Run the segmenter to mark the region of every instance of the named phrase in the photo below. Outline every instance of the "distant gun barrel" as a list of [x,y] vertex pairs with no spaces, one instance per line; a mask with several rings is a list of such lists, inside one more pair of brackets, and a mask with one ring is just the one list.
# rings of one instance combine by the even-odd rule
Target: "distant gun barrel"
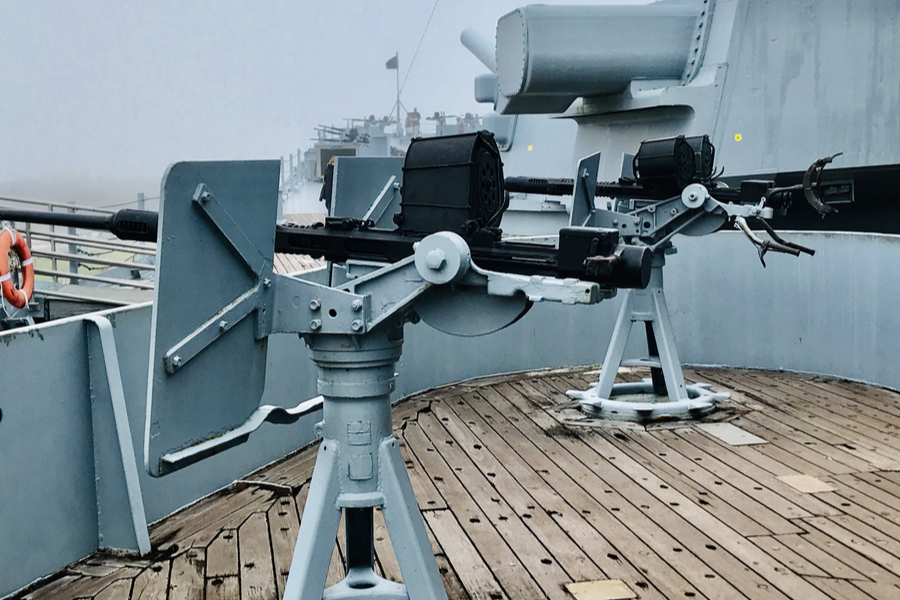
[[462,44],[486,67],[493,73],[497,73],[497,67],[494,48],[492,42],[471,28],[467,28],[461,33],[460,38]]
[[0,219],[50,225],[109,231],[122,240],[157,242],[158,213],[151,211],[124,209],[110,215],[97,215],[65,213],[0,208]]

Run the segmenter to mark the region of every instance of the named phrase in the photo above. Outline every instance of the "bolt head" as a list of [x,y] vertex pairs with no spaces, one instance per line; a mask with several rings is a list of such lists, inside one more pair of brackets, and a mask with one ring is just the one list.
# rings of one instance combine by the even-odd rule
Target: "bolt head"
[[219,322],[218,327],[220,332],[224,332],[228,325],[227,321],[223,320]]
[[267,278],[266,278],[263,280],[263,284],[265,288],[269,288],[270,287],[272,283],[271,279]]
[[361,331],[363,327],[363,321],[359,319],[355,320],[351,323],[351,327],[352,331],[357,332]]
[[321,329],[322,323],[322,321],[318,319],[313,319],[310,323],[310,329],[314,331]]
[[363,302],[359,299],[354,299],[351,304],[351,308],[352,310],[357,312],[361,310],[363,306]]
[[173,357],[172,362],[173,366],[178,367],[180,367],[183,363],[183,359],[179,356],[177,355]]
[[321,307],[321,303],[318,299],[314,299],[310,301],[309,306],[310,310],[314,311],[318,311]]
[[428,268],[435,271],[440,270],[444,265],[446,261],[446,256],[442,249],[436,248],[427,253],[425,262]]

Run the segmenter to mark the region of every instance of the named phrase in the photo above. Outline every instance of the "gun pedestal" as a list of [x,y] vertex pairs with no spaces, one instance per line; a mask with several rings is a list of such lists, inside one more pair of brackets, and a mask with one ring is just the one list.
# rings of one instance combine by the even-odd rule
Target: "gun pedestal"
[[[321,598],[342,512],[346,520],[346,578],[325,592],[326,598],[445,599],[446,595],[397,442],[391,433],[391,411],[390,394],[394,388],[394,366],[401,354],[402,324],[389,321],[370,333],[352,338],[346,335],[307,335],[306,339],[313,351],[313,359],[319,370],[318,388],[324,399],[324,419],[319,425],[323,439],[319,451],[284,596],[286,600]],[[404,540],[394,548],[405,584],[387,581],[374,573],[373,526],[372,509],[381,506],[391,540]]]
[[[729,398],[730,394],[710,392],[708,384],[685,385],[663,287],[663,269],[666,255],[676,252],[670,243],[655,250],[652,257],[650,283],[646,289],[630,289],[626,292],[602,366],[598,383],[587,391],[569,391],[568,395],[579,398],[586,413],[611,419],[641,421],[686,416],[697,417],[714,410],[716,401]],[[634,324],[644,322],[650,357],[623,361],[626,344]],[[613,383],[620,366],[651,367],[651,378],[635,383]],[[624,400],[624,396],[649,397],[649,401]]]

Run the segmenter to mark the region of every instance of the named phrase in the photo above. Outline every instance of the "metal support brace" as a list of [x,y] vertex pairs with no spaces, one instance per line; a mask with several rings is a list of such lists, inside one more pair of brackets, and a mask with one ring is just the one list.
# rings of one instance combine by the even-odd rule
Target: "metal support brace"
[[198,184],[193,197],[193,203],[201,209],[219,229],[251,271],[257,275],[261,275],[267,263],[271,266],[272,259],[265,256],[253,241],[249,239],[235,219],[210,191],[205,184]]
[[[88,342],[88,360],[90,372],[90,383],[98,515],[99,545],[103,548],[138,552],[142,555],[149,553],[151,549],[131,433],[112,326],[107,318],[99,316],[86,316],[85,320]],[[92,334],[91,324],[96,327],[96,338]],[[109,435],[114,427],[116,436]]]
[[582,158],[579,162],[573,188],[573,204],[570,213],[569,226],[585,226],[590,220],[594,212],[594,202],[599,166],[600,152]]
[[[710,392],[706,384],[685,385],[663,287],[664,248],[653,254],[650,283],[646,289],[627,289],[601,370],[598,383],[587,391],[568,391],[568,395],[579,398],[586,413],[608,418],[627,420],[647,420],[677,416],[699,416],[713,410],[715,401],[727,398],[731,395]],[[645,322],[650,353],[657,356],[630,361],[623,361],[626,345],[633,326],[638,322]],[[619,366],[638,366],[651,368],[654,378],[645,380],[639,384],[614,384]],[[648,394],[657,396],[659,401],[641,402],[612,399],[626,394]],[[659,398],[660,386],[659,377],[661,373],[667,397]]]
[[[367,211],[363,218],[363,222],[370,220],[377,223],[391,202],[397,190],[395,183],[397,179],[397,175],[392,175]],[[389,190],[392,193],[388,194]]]

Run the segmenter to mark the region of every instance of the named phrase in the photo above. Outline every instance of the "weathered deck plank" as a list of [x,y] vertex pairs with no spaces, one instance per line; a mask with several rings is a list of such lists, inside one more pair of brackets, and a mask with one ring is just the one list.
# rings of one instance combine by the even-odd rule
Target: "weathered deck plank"
[[238,546],[240,561],[240,597],[250,600],[276,600],[277,595],[276,588],[272,549],[266,512],[253,512],[240,527],[238,531]]
[[176,556],[172,562],[169,585],[170,589],[168,600],[204,600],[205,551],[198,549],[191,549]]

